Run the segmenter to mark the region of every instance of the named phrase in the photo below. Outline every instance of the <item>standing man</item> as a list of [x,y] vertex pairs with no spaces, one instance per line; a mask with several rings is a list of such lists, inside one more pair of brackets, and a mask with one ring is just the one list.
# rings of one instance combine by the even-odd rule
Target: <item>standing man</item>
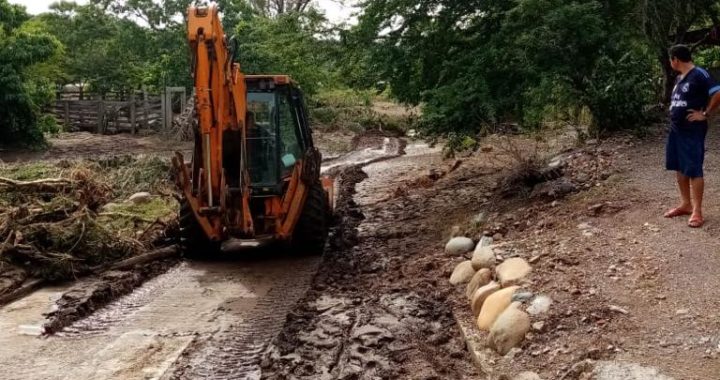
[[677,180],[681,198],[680,205],[666,212],[664,216],[669,218],[685,215],[690,215],[688,226],[699,229],[704,223],[702,204],[704,188],[703,165],[705,150],[705,139],[708,127],[707,117],[720,105],[720,87],[707,71],[693,64],[690,50],[685,45],[675,45],[669,51],[671,67],[680,73],[672,93],[670,111],[671,126],[666,145],[666,169],[676,171]]

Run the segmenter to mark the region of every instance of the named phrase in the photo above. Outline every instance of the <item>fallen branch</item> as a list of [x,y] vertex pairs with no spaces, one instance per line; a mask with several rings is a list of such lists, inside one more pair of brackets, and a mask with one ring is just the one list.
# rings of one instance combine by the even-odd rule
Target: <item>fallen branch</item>
[[27,191],[49,191],[56,192],[74,184],[74,182],[63,178],[51,178],[28,181],[24,181],[9,179],[11,178],[0,177],[0,187],[10,187],[18,190]]
[[113,217],[111,216],[123,217],[131,219],[135,221],[140,221],[153,224],[156,220],[144,218],[140,216],[132,214],[119,212],[103,212],[98,214],[98,216],[104,216]]
[[136,265],[147,263],[153,261],[167,258],[179,255],[180,251],[176,245],[170,246],[151,251],[113,264],[108,267],[104,266],[96,267],[91,270],[96,271],[105,269],[112,270],[119,270],[128,269]]
[[28,281],[20,287],[4,295],[0,296],[0,306],[7,304],[23,297],[42,287],[47,281],[43,279],[34,279]]

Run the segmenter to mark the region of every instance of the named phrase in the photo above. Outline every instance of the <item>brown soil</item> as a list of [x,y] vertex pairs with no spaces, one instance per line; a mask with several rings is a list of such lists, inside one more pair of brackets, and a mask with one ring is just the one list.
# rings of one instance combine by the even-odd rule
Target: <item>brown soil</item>
[[[484,141],[482,150],[457,160],[443,161],[439,150],[421,152],[411,143],[405,156],[359,168],[354,166],[344,169],[339,189],[339,223],[309,292],[289,314],[282,331],[262,358],[263,379],[371,379],[447,379],[501,378],[531,369],[546,379],[577,378],[570,370],[587,359],[638,362],[680,379],[716,380],[720,371],[720,300],[716,295],[720,285],[720,244],[716,236],[720,229],[720,205],[713,196],[720,186],[718,136],[710,136],[706,170],[706,227],[696,230],[688,229],[685,218],[665,219],[661,214],[678,201],[672,174],[663,170],[663,137],[659,134],[645,139],[615,138],[569,150],[573,136],[564,135],[539,148],[540,160],[564,151],[561,173],[543,171],[546,165],[532,166],[535,146],[531,138],[513,137],[512,149],[503,149],[504,139],[492,137]],[[496,236],[496,253],[504,259],[517,256],[531,260],[533,269],[524,290],[550,296],[554,301],[547,315],[532,318],[545,323],[541,330],[531,332],[519,348],[504,357],[486,351],[493,364],[493,375],[482,374],[473,363],[454,319],[458,316],[470,320],[464,286],[451,287],[447,280],[455,265],[466,258],[446,256],[442,249],[451,232],[461,232],[476,240],[483,234]],[[235,330],[227,329],[231,334],[220,335],[214,345],[201,342],[187,350],[189,355],[205,346],[214,348],[194,361],[202,371],[180,370],[184,378],[211,368],[228,369],[222,355],[205,367],[197,363],[231,345]],[[103,286],[84,289],[67,302],[67,310],[83,310],[114,291]],[[255,333],[242,335],[241,347],[263,347],[250,339]],[[285,286],[293,286],[291,280],[275,287],[279,299]],[[484,223],[469,222],[482,213],[488,218]],[[226,353],[234,361],[248,352]],[[133,276],[117,275],[120,284]],[[261,313],[273,313],[269,308],[260,308]]]
[[[437,153],[428,161],[407,157],[365,168],[370,178],[358,184],[357,204],[346,207],[355,218],[345,218],[345,229],[359,223],[357,235],[344,229],[336,249],[328,254],[311,291],[294,312],[264,361],[264,378],[345,378],[430,378],[460,378],[477,376],[448,314],[451,309],[471,324],[464,286],[453,289],[446,283],[451,271],[462,258],[447,258],[441,248],[453,228],[477,240],[483,233],[496,236],[497,252],[503,258],[519,256],[531,260],[534,269],[524,289],[533,293],[549,295],[554,301],[548,314],[532,320],[545,322],[541,331],[532,331],[519,349],[504,357],[486,351],[494,369],[492,377],[512,376],[527,369],[538,372],[544,379],[573,378],[586,360],[616,360],[656,367],[663,373],[681,379],[717,379],[720,372],[718,322],[720,257],[712,253],[720,249],[716,236],[720,205],[711,196],[720,185],[714,165],[720,158],[717,149],[710,149],[707,156],[706,226],[696,231],[686,227],[686,218],[667,220],[661,214],[677,202],[673,175],[663,170],[663,135],[659,134],[642,140],[624,136],[571,149],[572,138],[564,135],[543,146],[536,156],[546,159],[564,151],[561,174],[528,182],[523,180],[507,181],[507,177],[526,178],[510,168],[519,162],[517,154],[533,155],[534,143],[521,137],[514,138],[515,151],[500,148],[502,139],[492,138],[486,141],[489,148],[463,158],[461,162],[441,162]],[[487,223],[468,223],[481,212],[488,216]],[[572,187],[568,192],[555,191],[558,184]],[[707,146],[715,146],[720,140],[711,136]],[[411,170],[402,160],[414,161]]]
[[7,263],[0,263],[0,297],[11,292],[21,286],[25,280],[30,276],[27,271],[22,268],[11,265]]
[[[513,373],[526,369],[535,370],[545,378],[558,378],[574,364],[584,359],[610,358],[658,367],[662,372],[680,379],[717,379],[720,373],[718,322],[720,274],[720,244],[717,239],[720,206],[713,196],[720,183],[717,173],[718,150],[709,148],[706,164],[706,210],[708,222],[703,229],[693,230],[687,227],[687,217],[669,220],[662,217],[664,211],[676,204],[677,198],[673,174],[664,171],[664,137],[660,134],[641,141],[609,140],[588,149],[596,158],[584,162],[609,175],[607,179],[589,178],[586,184],[589,188],[554,205],[549,201],[536,201],[519,208],[510,202],[501,205],[494,221],[508,230],[499,253],[505,257],[516,256],[536,259],[528,291],[547,294],[555,301],[540,333],[533,333],[513,358],[498,359],[500,372]],[[708,147],[718,146],[717,135],[708,140]]]
[[90,157],[112,156],[130,154],[166,154],[170,156],[176,151],[191,151],[192,143],[174,141],[167,137],[159,134],[140,137],[126,134],[110,135],[101,135],[84,132],[74,132],[72,133],[63,133],[48,140],[50,146],[47,150],[31,151],[0,150],[0,161],[8,162],[71,159]]

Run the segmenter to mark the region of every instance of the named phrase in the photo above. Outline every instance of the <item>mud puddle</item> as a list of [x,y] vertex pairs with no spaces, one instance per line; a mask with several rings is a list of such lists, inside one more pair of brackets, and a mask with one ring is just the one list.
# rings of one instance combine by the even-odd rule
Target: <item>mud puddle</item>
[[404,140],[392,137],[383,137],[381,144],[370,144],[370,146],[327,160],[321,165],[321,171],[325,173],[336,173],[342,168],[356,165],[365,166],[375,162],[381,161],[400,156],[404,154],[405,142]]

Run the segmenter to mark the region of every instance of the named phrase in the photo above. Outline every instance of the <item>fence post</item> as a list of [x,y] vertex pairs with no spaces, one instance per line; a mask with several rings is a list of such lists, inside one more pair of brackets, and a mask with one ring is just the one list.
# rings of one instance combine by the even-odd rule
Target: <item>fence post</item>
[[69,129],[70,129],[70,122],[69,107],[69,103],[68,99],[63,101],[64,105],[64,121],[66,130]]
[[136,134],[136,112],[135,97],[135,93],[133,90],[130,95],[130,116],[131,130],[131,134],[134,135]]
[[148,129],[149,125],[149,110],[148,95],[147,90],[145,86],[143,86],[143,105],[144,119],[143,123],[145,129]]
[[166,126],[166,117],[167,113],[166,106],[166,101],[167,95],[166,91],[161,91],[160,98],[161,96],[161,125],[160,129],[164,131]]
[[172,93],[171,89],[166,87],[165,94],[166,92],[166,111],[164,127],[164,131],[167,131],[171,130],[172,126],[172,121],[173,111],[172,104],[173,106],[172,97]]
[[98,101],[98,105],[97,124],[97,133],[99,134],[103,134],[104,132],[104,128],[103,121],[104,121],[105,107],[104,102],[101,97]]
[[182,94],[181,99],[181,103],[180,112],[183,113],[186,107],[187,97],[186,90],[187,89],[183,88],[181,94]]

